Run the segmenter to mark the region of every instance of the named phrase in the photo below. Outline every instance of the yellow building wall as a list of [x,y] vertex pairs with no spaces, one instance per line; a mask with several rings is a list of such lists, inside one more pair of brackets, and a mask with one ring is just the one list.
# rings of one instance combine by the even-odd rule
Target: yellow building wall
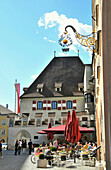
[[[5,143],[7,143],[8,131],[8,121],[7,116],[0,116],[0,140],[4,139],[5,141]],[[2,120],[5,120],[6,121],[6,125],[2,125]],[[2,135],[1,131],[2,133],[2,129],[5,129],[5,134]]]

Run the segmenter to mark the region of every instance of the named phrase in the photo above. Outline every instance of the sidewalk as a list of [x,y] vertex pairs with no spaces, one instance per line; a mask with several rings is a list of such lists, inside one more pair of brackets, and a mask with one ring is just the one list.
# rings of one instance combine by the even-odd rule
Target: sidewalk
[[60,167],[55,166],[51,167],[43,168],[37,168],[37,164],[33,164],[31,161],[31,155],[28,155],[28,151],[24,156],[23,154],[14,156],[14,151],[11,151],[7,150],[9,151],[4,151],[3,153],[3,157],[5,158],[1,159],[0,160],[0,170],[42,170],[40,169],[45,170],[45,169],[54,170],[73,170],[71,169],[80,170],[98,170],[98,168],[97,167],[83,166],[82,167],[81,162],[77,162],[80,164],[74,164],[74,160],[73,159],[67,160],[67,161],[66,165],[64,165]]

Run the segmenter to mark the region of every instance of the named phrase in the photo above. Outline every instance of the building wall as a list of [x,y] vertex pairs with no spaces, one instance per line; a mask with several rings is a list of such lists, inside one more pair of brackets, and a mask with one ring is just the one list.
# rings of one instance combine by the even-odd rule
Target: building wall
[[[90,116],[85,111],[85,105],[84,96],[80,96],[78,97],[67,97],[57,98],[59,97],[52,98],[48,98],[42,99],[44,98],[34,99],[36,98],[30,99],[22,99],[21,102],[21,112],[22,114],[26,113],[30,113],[29,118],[28,116],[28,121],[32,120],[30,119],[35,119],[36,121],[36,117],[35,114],[38,113],[43,113],[42,120],[48,119],[48,113],[53,112],[55,112],[55,120],[58,120],[59,118],[63,119],[63,117],[67,118],[67,113],[69,110],[71,111],[74,109],[70,109],[62,110],[64,109],[58,110],[59,109],[49,110],[32,110],[32,104],[33,100],[39,101],[48,100],[53,101],[57,101],[61,99],[62,100],[72,100],[70,101],[76,100],[77,104],[77,110],[76,108],[77,117],[80,121],[80,124],[81,126],[87,123],[87,127],[90,127]],[[25,128],[21,122],[21,125],[14,125],[14,127],[9,127],[8,130],[9,131],[8,136],[9,136],[8,145],[9,149],[10,149],[14,148],[14,144],[16,140],[17,139],[22,138],[22,139],[26,138],[28,143],[30,138],[32,139],[33,143],[39,143],[39,144],[45,141],[45,143],[48,143],[47,136],[46,134],[40,135],[42,134],[37,134],[38,131],[42,131],[43,129],[47,129],[48,127],[48,123],[47,125],[43,125],[41,124],[40,126],[32,125],[28,125],[28,123],[26,127]],[[84,142],[86,135],[88,141],[93,141],[93,134],[83,134],[83,140]],[[59,138],[59,141],[63,141],[64,139],[64,134],[56,135],[58,134],[54,135],[54,139]],[[87,121],[82,121],[82,117],[87,117]],[[58,126],[63,124],[62,120],[60,124],[56,124],[53,126]],[[24,131],[25,131],[30,135],[28,136],[24,135]],[[66,113],[64,116],[61,116],[61,113],[64,113],[62,112]],[[34,139],[34,136],[37,136],[37,139]],[[22,123],[23,117],[20,119]],[[22,131],[22,135],[20,136],[21,135],[17,135],[21,133]],[[17,120],[19,119],[15,119],[15,121]]]
[[84,79],[84,91],[88,91],[86,90],[89,89],[89,81],[91,77],[91,65],[85,65]]
[[53,112],[57,113],[55,115],[55,117],[56,119],[61,118],[61,112],[69,112],[67,111],[71,110],[72,112],[73,108],[71,109],[67,109],[67,107],[65,110],[61,109],[61,110],[56,109],[46,110],[40,109],[42,110],[38,109],[40,110],[34,110],[33,112],[32,107],[32,103],[34,99],[36,102],[41,101],[43,102],[45,100],[55,101],[61,100],[70,101],[76,100],[76,112],[85,111],[84,104],[84,96],[80,96],[82,97],[65,97],[59,98],[61,97],[49,98],[40,98],[26,99],[22,99],[21,102],[21,113],[30,113],[30,118],[35,118],[35,113],[43,113],[43,120],[47,118],[48,117],[48,113]]
[[95,36],[94,34],[96,41],[96,50],[94,58],[94,69],[95,87],[95,113],[96,117],[97,139],[97,144],[100,145],[101,145],[101,155],[100,154],[99,157],[100,160],[101,158],[103,162],[105,161],[105,135],[104,118],[104,102],[103,83],[103,66],[102,45],[102,1],[100,0],[93,0],[92,3],[93,10],[92,8],[93,14],[92,12],[93,18],[96,20],[93,20],[93,30],[95,30]]
[[[5,143],[7,143],[8,131],[8,126],[7,128],[8,124],[8,121],[7,116],[4,116],[0,115],[0,140],[3,139],[5,140]],[[7,123],[4,125],[2,125],[2,121],[5,121]],[[5,130],[5,134],[1,134],[4,133],[1,131]]]

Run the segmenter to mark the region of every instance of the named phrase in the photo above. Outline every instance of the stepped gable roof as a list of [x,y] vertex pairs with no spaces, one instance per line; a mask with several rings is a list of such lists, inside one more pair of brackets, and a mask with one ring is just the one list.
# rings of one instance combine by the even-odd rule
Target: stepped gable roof
[[[50,97],[74,96],[74,92],[77,92],[78,90],[78,83],[82,83],[84,80],[84,66],[85,66],[81,60],[78,56],[73,56],[71,57],[54,57],[51,61],[41,73],[37,78],[21,96],[21,100],[23,98],[41,97],[39,98]],[[37,88],[40,84],[40,87],[42,83],[43,91],[41,92],[37,92]],[[55,84],[60,86],[61,84],[61,91],[55,91]]]
[[0,113],[3,114],[10,114],[14,113],[14,112],[5,107],[1,105],[0,106]]

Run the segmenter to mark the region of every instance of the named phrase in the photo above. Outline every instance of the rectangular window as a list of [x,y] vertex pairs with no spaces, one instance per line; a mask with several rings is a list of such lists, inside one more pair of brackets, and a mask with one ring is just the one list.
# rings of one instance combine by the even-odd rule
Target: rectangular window
[[102,34],[101,36],[101,30],[97,32],[97,55],[98,53],[101,57],[101,45],[102,37],[101,39]]
[[87,94],[85,94],[85,102],[88,103],[93,102],[94,101],[94,97],[89,93]]
[[99,5],[96,5],[96,25],[99,26]]
[[6,125],[6,120],[2,120],[1,123],[1,125]]
[[42,102],[38,102],[37,105],[37,109],[43,109],[43,103]]
[[38,136],[34,136],[34,139],[38,139]]
[[14,125],[14,121],[15,120],[11,119],[9,121],[9,127],[13,127]]
[[82,117],[82,121],[87,121],[87,117]]
[[1,135],[5,135],[6,131],[5,129],[1,129]]
[[57,103],[58,102],[54,101],[52,103],[52,109],[57,109]]
[[67,101],[67,109],[72,109],[72,101]]
[[87,101],[88,103],[91,102],[91,94],[88,94],[87,97]]

